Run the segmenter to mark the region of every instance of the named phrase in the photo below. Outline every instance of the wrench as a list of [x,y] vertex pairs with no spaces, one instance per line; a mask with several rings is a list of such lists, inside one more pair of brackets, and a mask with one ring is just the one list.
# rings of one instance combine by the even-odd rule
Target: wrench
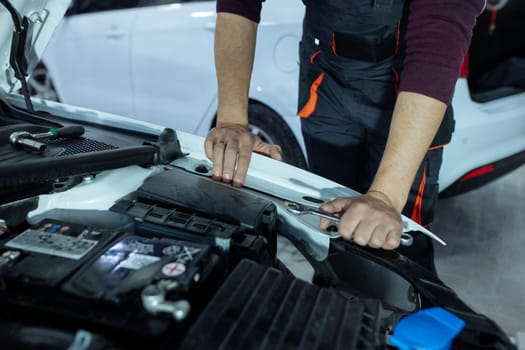
[[32,134],[26,131],[18,131],[10,134],[9,141],[12,146],[17,148],[19,147],[32,152],[42,153],[46,150],[47,146],[46,144],[36,140],[47,138],[73,138],[80,137],[84,132],[84,128],[81,126],[69,126],[67,127],[63,127],[59,129],[50,128],[47,132],[42,133]]
[[[307,214],[316,216],[328,219],[334,221],[338,223],[340,221],[340,217],[329,213],[323,212],[316,208],[289,201],[285,201],[284,204],[288,211],[294,214],[299,215],[303,215]],[[400,244],[404,246],[411,246],[413,243],[413,236],[406,232],[402,232],[400,239]],[[337,232],[332,232],[320,231],[324,234],[327,235],[331,238],[337,238],[341,235]],[[404,230],[407,226],[407,222],[403,222]]]

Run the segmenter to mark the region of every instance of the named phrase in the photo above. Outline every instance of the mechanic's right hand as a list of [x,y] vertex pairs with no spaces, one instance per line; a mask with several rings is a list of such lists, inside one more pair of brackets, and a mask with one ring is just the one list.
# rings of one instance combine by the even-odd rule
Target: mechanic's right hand
[[243,185],[246,175],[251,157],[251,151],[269,156],[274,159],[281,160],[281,147],[278,145],[269,144],[263,141],[256,135],[248,131],[246,126],[238,124],[221,124],[221,125],[211,129],[206,138],[205,143],[205,149],[206,155],[213,163],[212,178],[216,180],[221,180],[228,183],[233,181],[233,186],[240,187]]
[[[382,192],[376,191],[369,191],[366,194],[354,197],[341,197],[333,200],[322,205],[320,209],[328,213],[341,215],[338,230],[342,237],[349,240],[353,240],[358,245],[389,250],[396,249],[399,245],[403,227],[401,213],[397,211],[389,197]],[[330,220],[322,218],[320,221],[320,228],[325,231],[331,223]]]

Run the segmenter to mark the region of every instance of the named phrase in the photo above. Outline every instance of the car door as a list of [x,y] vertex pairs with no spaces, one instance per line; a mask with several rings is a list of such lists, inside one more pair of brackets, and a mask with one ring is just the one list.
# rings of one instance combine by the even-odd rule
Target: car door
[[215,21],[215,1],[190,1],[192,2],[143,0],[142,3],[150,5],[142,8],[136,19],[131,40],[131,68],[134,93],[136,118],[193,133],[197,130],[205,115],[213,115],[211,111],[216,95],[216,83],[213,52],[213,41]]
[[47,61],[60,66],[52,71],[61,75],[55,79],[61,85],[60,91],[61,99],[70,104],[84,106],[108,112],[129,116],[133,116],[132,89],[130,71],[129,47],[131,31],[136,12],[134,8],[139,0],[119,0],[115,1],[99,0],[75,0],[71,6],[69,13],[57,30],[53,41],[48,48],[47,53],[56,57],[48,57]]

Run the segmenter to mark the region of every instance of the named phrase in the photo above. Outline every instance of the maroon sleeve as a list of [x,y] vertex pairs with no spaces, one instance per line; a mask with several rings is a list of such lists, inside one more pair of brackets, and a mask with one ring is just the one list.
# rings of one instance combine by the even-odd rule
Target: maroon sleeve
[[262,6],[262,0],[217,0],[216,7],[217,13],[222,12],[226,12],[236,14],[247,18],[255,22],[259,23],[260,19],[260,14]]
[[407,91],[420,93],[437,99],[448,104],[452,98],[453,90],[459,74],[460,67],[469,45],[472,34],[472,29],[478,16],[484,7],[485,0],[413,0],[411,5],[406,36],[406,57],[400,79],[400,91]]

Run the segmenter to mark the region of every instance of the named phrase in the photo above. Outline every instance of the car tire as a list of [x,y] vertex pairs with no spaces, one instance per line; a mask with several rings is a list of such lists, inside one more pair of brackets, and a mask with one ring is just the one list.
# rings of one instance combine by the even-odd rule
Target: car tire
[[249,127],[251,132],[257,135],[264,141],[273,144],[279,144],[282,148],[282,160],[287,163],[306,170],[306,162],[301,148],[297,140],[289,127],[277,113],[271,109],[259,103],[250,103],[248,111],[249,117]]
[[53,80],[46,66],[41,62],[39,62],[33,71],[28,81],[29,91],[31,96],[41,98],[49,101],[53,101],[60,102],[60,99],[55,87]]

